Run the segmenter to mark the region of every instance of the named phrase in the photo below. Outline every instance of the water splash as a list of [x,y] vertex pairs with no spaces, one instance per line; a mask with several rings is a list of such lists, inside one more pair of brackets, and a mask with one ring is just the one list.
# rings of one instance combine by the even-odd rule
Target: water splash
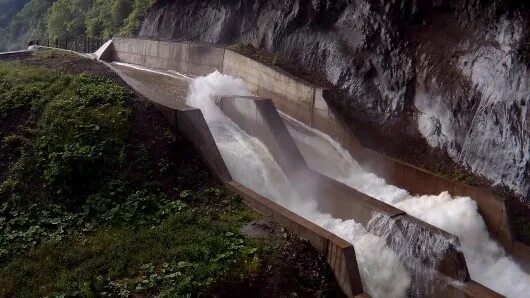
[[[388,245],[399,257],[410,273],[412,280],[411,287],[408,291],[412,297],[431,297],[436,293],[440,293],[447,285],[445,281],[440,278],[439,272],[440,266],[445,260],[453,264],[458,264],[458,260],[454,258],[453,250],[458,247],[458,243],[448,241],[448,238],[443,236],[438,233],[434,233],[423,225],[404,217],[392,218],[384,214],[374,213],[366,229],[372,234],[377,235],[386,241]],[[467,272],[460,272],[457,277],[463,277],[467,276]],[[448,257],[448,261],[443,259]]]
[[292,118],[283,114],[282,116],[291,134],[309,165],[326,175],[377,199],[394,206],[423,221],[457,236],[460,241],[462,250],[466,259],[471,278],[501,294],[510,297],[530,297],[530,276],[521,269],[489,235],[484,221],[479,213],[476,202],[468,197],[453,197],[447,192],[443,192],[439,195],[411,196],[407,191],[388,184],[381,178],[364,170],[360,166],[342,146],[326,134],[308,127]]
[[194,79],[191,83],[187,103],[193,107],[200,108],[210,129],[222,156],[234,180],[333,233],[339,236],[354,245],[360,273],[365,291],[374,297],[405,297],[410,287],[411,279],[408,272],[392,249],[388,247],[380,237],[368,233],[364,227],[352,220],[343,221],[317,211],[317,201],[314,197],[301,199],[290,186],[290,182],[265,146],[257,139],[249,135],[238,127],[235,123],[225,116],[216,104],[213,95],[238,96],[250,95],[243,81],[238,79],[215,72],[207,76]]

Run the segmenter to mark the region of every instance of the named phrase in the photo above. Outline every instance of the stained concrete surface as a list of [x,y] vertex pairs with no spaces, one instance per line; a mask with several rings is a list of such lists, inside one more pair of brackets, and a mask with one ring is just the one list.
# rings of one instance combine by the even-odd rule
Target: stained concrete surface
[[177,75],[172,75],[171,73],[163,74],[135,68],[130,66],[127,66],[122,64],[112,63],[112,65],[128,76],[167,95],[161,103],[169,106],[173,104],[174,101],[179,100],[185,100],[187,96],[190,82],[189,80]]

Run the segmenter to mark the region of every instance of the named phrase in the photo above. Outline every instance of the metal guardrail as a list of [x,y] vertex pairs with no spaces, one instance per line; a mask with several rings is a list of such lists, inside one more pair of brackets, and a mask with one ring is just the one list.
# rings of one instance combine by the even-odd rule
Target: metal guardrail
[[61,39],[58,38],[54,39],[47,38],[39,39],[33,39],[28,42],[28,46],[36,45],[37,46],[43,46],[56,48],[68,50],[85,53],[92,53],[96,51],[104,44],[106,40],[101,38],[87,37],[80,37],[82,38],[70,39],[65,38]]

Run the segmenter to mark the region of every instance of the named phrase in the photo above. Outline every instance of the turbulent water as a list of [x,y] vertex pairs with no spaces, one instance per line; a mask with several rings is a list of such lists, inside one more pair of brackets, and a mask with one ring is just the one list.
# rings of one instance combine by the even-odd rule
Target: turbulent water
[[392,250],[386,246],[381,238],[368,233],[363,226],[352,220],[343,221],[317,211],[316,199],[306,198],[302,201],[290,187],[290,182],[265,146],[257,139],[247,134],[221,112],[211,95],[249,95],[243,81],[217,73],[204,77],[198,78],[192,81],[187,103],[201,109],[223,158],[233,178],[245,186],[270,199],[330,231],[348,241],[354,245],[365,291],[375,297],[405,297],[410,285],[411,279],[406,269]]
[[[192,81],[187,101],[189,105],[200,108],[203,113],[222,156],[233,178],[240,183],[317,224],[348,241],[354,245],[365,291],[375,297],[406,297],[414,287],[413,274],[402,264],[403,255],[397,256],[393,249],[389,248],[381,238],[370,233],[361,225],[352,220],[343,221],[317,211],[317,198],[300,199],[290,186],[290,182],[265,146],[257,139],[244,132],[219,109],[212,95],[250,95],[243,81],[218,73],[214,73],[206,77],[197,78]],[[472,199],[465,197],[452,198],[446,191],[437,196],[411,197],[405,190],[386,184],[384,180],[373,174],[365,172],[351,156],[337,143],[328,136],[310,128],[282,114],[290,132],[310,166],[329,176],[377,199],[390,204],[420,219],[459,237],[472,278],[500,293],[510,297],[528,297],[530,290],[530,278],[512,260],[508,258],[501,247],[489,237],[485,224],[478,212],[476,204]],[[390,227],[382,221],[372,221],[372,228],[379,223],[379,228]],[[433,287],[427,284],[423,287]]]
[[530,297],[530,276],[523,271],[513,260],[506,256],[504,250],[489,235],[485,224],[477,209],[476,202],[468,197],[452,197],[448,192],[444,192],[437,196],[411,196],[407,191],[388,184],[382,179],[374,174],[364,171],[345,149],[327,135],[310,128],[286,115],[282,115],[290,132],[306,160],[312,168],[317,169],[324,174],[373,197],[403,210],[409,214],[459,237],[472,279],[477,281],[498,292],[509,297]]

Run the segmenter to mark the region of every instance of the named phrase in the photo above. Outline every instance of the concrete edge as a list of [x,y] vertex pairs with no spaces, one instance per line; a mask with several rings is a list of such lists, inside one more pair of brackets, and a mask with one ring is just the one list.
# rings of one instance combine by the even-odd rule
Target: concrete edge
[[113,49],[113,39],[111,39],[106,42],[97,50],[93,54],[95,58],[95,59],[99,60],[108,61],[110,58],[111,60]]
[[467,298],[499,298],[506,297],[474,281],[470,281],[464,284],[449,284],[449,286],[445,293],[444,297]]
[[30,53],[34,51],[35,50],[35,46],[31,46],[24,50],[10,51],[4,52],[0,52],[0,55],[14,55],[26,53]]
[[359,271],[356,260],[354,247],[350,243],[290,211],[234,181],[225,182],[227,188],[241,197],[247,205],[266,215],[271,217],[291,232],[310,242],[316,250],[326,257],[326,260],[331,267],[340,286],[348,297],[353,297],[364,292]]

